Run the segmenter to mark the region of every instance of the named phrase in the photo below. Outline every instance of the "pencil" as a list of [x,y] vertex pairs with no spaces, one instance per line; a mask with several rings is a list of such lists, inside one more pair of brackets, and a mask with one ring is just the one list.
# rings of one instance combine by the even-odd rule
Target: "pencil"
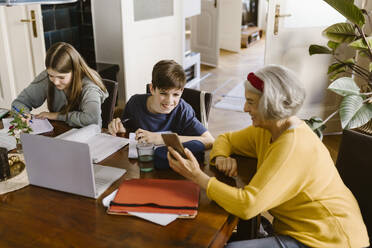
[[[20,111],[17,107],[13,106],[12,106],[14,110],[24,118],[26,119],[29,118],[22,113]],[[32,121],[30,118],[29,122],[32,123]]]

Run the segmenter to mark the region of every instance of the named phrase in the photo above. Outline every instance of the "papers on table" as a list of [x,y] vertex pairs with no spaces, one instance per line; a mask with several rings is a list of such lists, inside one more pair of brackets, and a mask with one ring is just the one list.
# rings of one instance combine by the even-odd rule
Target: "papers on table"
[[139,158],[138,157],[137,149],[136,148],[137,140],[135,138],[135,133],[130,133],[129,136],[129,143],[128,158],[135,159]]
[[[0,130],[0,147],[6,147],[8,151],[16,148],[16,138],[8,134],[9,128],[12,124],[10,122],[14,119],[12,118],[3,118],[2,120],[4,128]],[[31,134],[39,134],[49,132],[53,130],[53,126],[51,124],[48,120],[49,119],[38,119],[34,118],[32,123],[30,123],[30,127],[31,127],[33,131],[32,130]]]
[[72,129],[56,137],[61,139],[78,142],[85,143],[89,145],[90,150],[93,162],[97,163],[101,161],[123,147],[129,143],[129,140],[125,138],[117,137],[107,134],[101,133],[101,129],[98,125],[92,124],[91,125],[78,129]]
[[16,141],[15,137],[14,137],[10,135],[6,133],[8,132],[4,132],[2,131],[6,129],[1,129],[0,136],[0,147],[4,147],[9,151],[16,148]]
[[[177,219],[180,216],[177,214],[173,214],[153,213],[133,212],[128,212],[128,214],[141,218],[160,225],[165,226]],[[118,190],[115,190],[109,195],[104,198],[103,198],[102,202],[103,206],[108,207],[109,207],[110,202],[114,199]]]
[[[32,121],[32,123],[30,123],[30,127],[31,127],[33,131],[32,130],[31,134],[39,134],[49,132],[53,130],[53,126],[51,124],[48,120],[49,119],[41,119],[33,118]],[[10,126],[13,124],[9,123],[14,119],[12,118],[2,118],[4,129],[8,131]]]

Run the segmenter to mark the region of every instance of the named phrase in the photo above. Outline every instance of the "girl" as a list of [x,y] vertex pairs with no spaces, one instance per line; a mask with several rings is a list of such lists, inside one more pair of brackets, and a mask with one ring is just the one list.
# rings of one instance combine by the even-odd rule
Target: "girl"
[[22,91],[16,99],[12,102],[12,106],[19,109],[23,108],[27,114],[34,108],[39,108],[46,99],[49,112],[42,112],[34,116],[37,118],[46,118],[52,120],[56,120],[65,121],[68,125],[76,127],[81,127],[93,124],[101,125],[101,105],[108,96],[107,91],[98,73],[89,67],[79,53],[69,44],[63,42],[59,42],[51,46],[47,53],[45,61],[45,65],[47,69],[40,73],[28,87]]

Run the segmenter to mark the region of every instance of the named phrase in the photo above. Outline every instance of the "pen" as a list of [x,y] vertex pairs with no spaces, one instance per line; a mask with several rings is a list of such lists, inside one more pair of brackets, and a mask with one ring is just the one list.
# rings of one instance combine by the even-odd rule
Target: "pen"
[[[21,116],[26,119],[29,118],[22,113],[20,111],[17,107],[13,106],[12,106],[15,111],[21,115],[23,115]],[[32,123],[32,121],[30,118],[29,122]]]
[[121,120],[121,121],[123,125],[131,119],[129,118],[125,118],[127,119]]

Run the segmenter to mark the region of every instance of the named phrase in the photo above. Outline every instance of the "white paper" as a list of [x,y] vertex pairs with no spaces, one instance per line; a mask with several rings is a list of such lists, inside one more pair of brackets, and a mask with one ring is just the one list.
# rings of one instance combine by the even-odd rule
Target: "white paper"
[[[16,141],[15,137],[11,136],[6,133],[0,133],[0,147],[4,147],[9,151],[16,148]],[[2,130],[4,130],[3,128]]]
[[138,217],[152,222],[160,225],[165,226],[177,219],[179,215],[175,214],[154,213],[150,213],[134,212],[129,212],[130,214]]
[[[149,221],[160,225],[165,226],[177,219],[180,216],[177,214],[155,213],[132,212],[128,212],[129,214]],[[101,200],[104,207],[109,207],[110,202],[114,199],[118,190],[116,190]]]
[[137,143],[138,143],[136,139],[135,138],[135,133],[130,133],[129,136],[129,143],[128,158],[135,159],[139,158],[138,157],[138,155],[136,147]]
[[109,207],[110,203],[114,198],[115,197],[118,190],[117,188],[115,191],[114,191],[110,194],[104,198],[102,199],[102,203],[104,207]]
[[78,142],[85,143],[89,145],[91,155],[95,163],[99,162],[128,144],[129,140],[125,138],[117,137],[108,134],[102,133],[100,127],[94,124],[78,129],[70,130],[67,132],[56,137],[61,139]]
[[[49,132],[53,130],[53,126],[51,124],[48,120],[49,119],[41,119],[33,118],[32,121],[32,123],[30,123],[30,127],[31,127],[33,131],[32,130],[31,134],[39,134]],[[2,121],[3,121],[3,125],[5,130],[9,130],[9,128],[11,125],[11,123],[10,122],[14,119],[12,118],[3,118]]]

